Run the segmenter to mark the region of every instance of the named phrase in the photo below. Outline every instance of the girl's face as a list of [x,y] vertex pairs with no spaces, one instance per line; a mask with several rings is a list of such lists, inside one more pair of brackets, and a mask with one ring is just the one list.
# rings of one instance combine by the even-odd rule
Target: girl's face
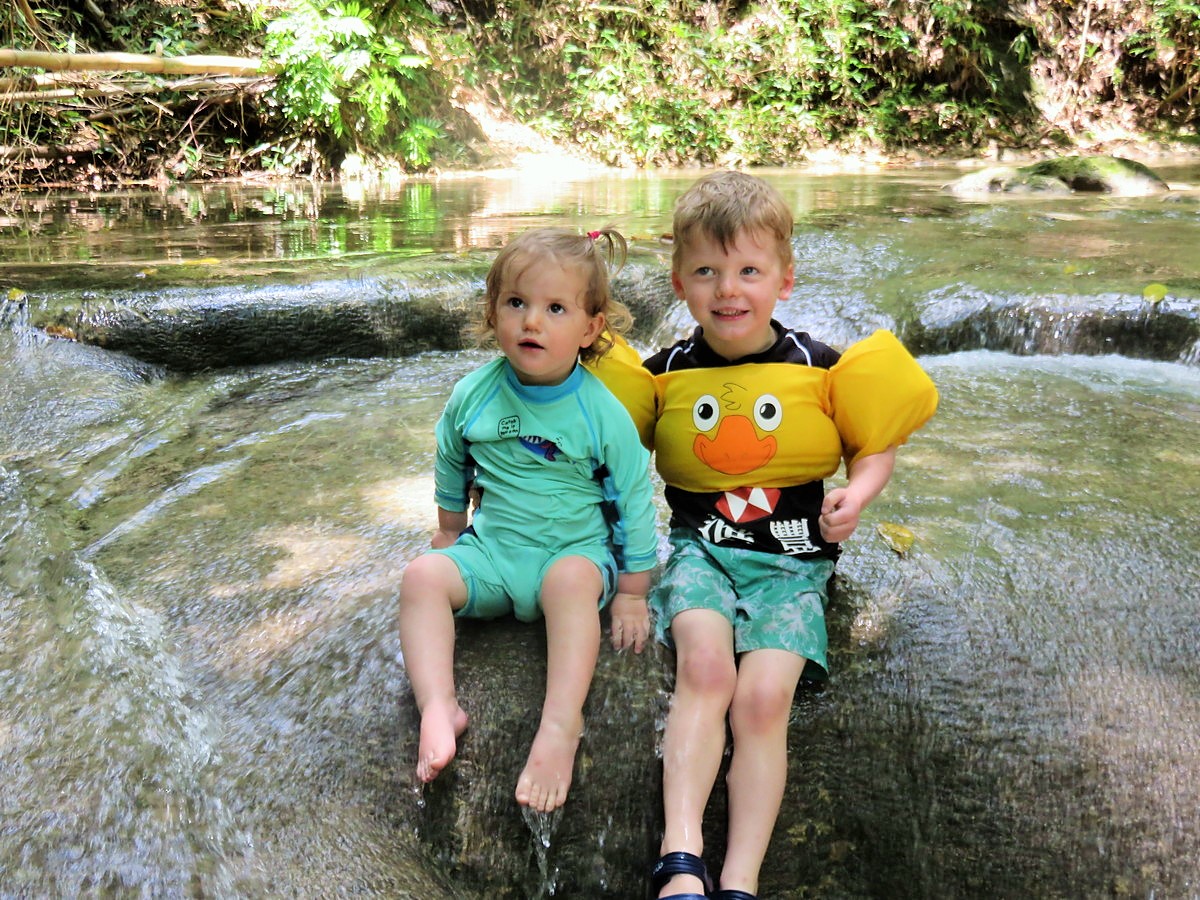
[[580,349],[590,345],[603,330],[604,314],[590,314],[583,305],[589,280],[578,267],[564,267],[553,260],[531,260],[527,257],[517,257],[509,261],[501,278],[495,313],[495,333],[498,344],[522,383],[533,385],[556,385],[566,379],[576,364]]

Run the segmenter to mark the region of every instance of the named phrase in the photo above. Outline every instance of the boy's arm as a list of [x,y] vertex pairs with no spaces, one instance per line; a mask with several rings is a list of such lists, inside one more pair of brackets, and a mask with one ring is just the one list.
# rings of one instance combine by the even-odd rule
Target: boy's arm
[[616,651],[632,647],[635,653],[640,653],[649,635],[649,615],[646,597],[650,585],[651,571],[621,573],[618,577],[617,592],[610,606],[612,627],[611,636],[612,646]]
[[858,525],[862,512],[883,490],[893,473],[897,448],[893,445],[881,452],[857,458],[848,467],[848,485],[828,491],[823,502],[819,522],[822,538],[828,542],[839,543],[849,538]]

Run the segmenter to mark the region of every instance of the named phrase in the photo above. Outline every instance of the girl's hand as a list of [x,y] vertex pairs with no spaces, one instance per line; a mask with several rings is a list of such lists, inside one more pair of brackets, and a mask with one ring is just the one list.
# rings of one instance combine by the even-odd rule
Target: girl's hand
[[649,634],[650,623],[648,606],[644,595],[624,593],[617,593],[610,604],[611,622],[611,641],[614,649],[620,651],[631,647],[635,653],[641,653]]
[[450,547],[456,542],[460,532],[439,528],[434,533],[431,542],[432,549],[444,549]]

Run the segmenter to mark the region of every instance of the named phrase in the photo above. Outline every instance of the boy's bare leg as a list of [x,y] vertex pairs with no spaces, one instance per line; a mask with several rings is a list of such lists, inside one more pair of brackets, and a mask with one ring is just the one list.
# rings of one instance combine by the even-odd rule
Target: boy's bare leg
[[746,653],[741,658],[730,718],[733,734],[733,753],[727,779],[729,807],[727,849],[720,879],[720,888],[757,892],[759,874],[777,818],[787,778],[787,733],[794,692],[806,662],[804,658],[781,650],[764,649]]
[[[707,610],[689,610],[672,619],[671,632],[676,651],[676,681],[663,740],[663,793],[665,828],[660,853],[684,851],[700,856],[703,852],[702,819],[720,766],[726,742],[726,717],[739,678],[734,658],[732,627],[721,614]],[[665,884],[659,896],[681,893],[704,893],[704,887],[696,876],[678,875]]]
[[541,597],[547,637],[547,661],[546,692],[539,728],[515,790],[517,802],[537,812],[550,812],[564,804],[572,779],[574,760],[583,728],[583,709],[598,657],[600,640],[599,599],[603,589],[601,574],[594,563],[584,557],[572,556],[556,560],[542,582]]
[[412,561],[405,571],[400,588],[399,615],[399,634],[405,667],[421,717],[420,741],[416,769],[417,777],[423,782],[431,782],[453,758],[457,748],[457,739],[467,727],[468,717],[457,701],[453,672],[453,656],[455,640],[454,611],[466,604],[466,588],[457,567],[450,558],[436,554],[425,554]]

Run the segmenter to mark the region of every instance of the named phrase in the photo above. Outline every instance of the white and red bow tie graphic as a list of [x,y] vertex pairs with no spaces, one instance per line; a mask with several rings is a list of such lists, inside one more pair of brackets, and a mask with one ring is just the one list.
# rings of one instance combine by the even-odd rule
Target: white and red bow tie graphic
[[774,510],[780,496],[779,489],[765,488],[745,487],[726,492],[716,505],[718,512],[730,521],[736,523],[749,522],[770,515]]

